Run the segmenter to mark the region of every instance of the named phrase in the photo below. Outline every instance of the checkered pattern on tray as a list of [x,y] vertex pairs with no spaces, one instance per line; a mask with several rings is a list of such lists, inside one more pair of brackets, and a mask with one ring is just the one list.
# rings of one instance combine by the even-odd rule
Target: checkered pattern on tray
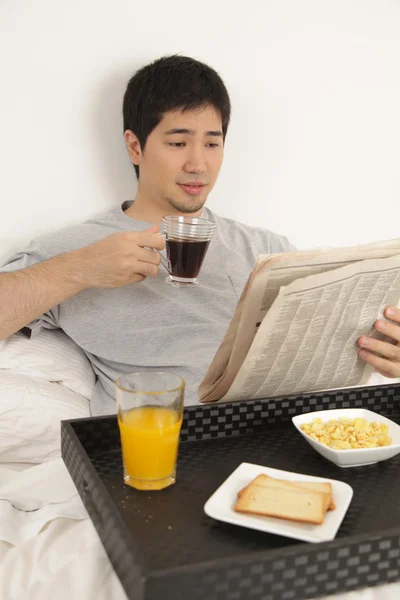
[[[343,547],[338,543],[331,543],[331,547],[317,552],[315,545],[305,545],[295,552],[287,551],[286,556],[268,560],[267,555],[261,561],[250,557],[244,557],[231,566],[209,564],[201,575],[196,573],[196,580],[189,574],[172,575],[167,579],[150,581],[148,593],[145,598],[153,600],[160,598],[167,600],[177,597],[193,600],[247,600],[255,599],[266,600],[300,600],[318,597],[380,584],[383,578],[386,583],[398,581],[400,577],[400,530],[390,540],[378,537],[365,541],[356,541]],[[165,592],[169,585],[173,589],[179,589],[179,596],[169,596]]]
[[389,415],[396,411],[395,400],[397,396],[397,409],[399,409],[400,395],[400,384],[396,386],[385,386],[340,390],[336,392],[318,392],[299,396],[279,397],[266,400],[258,400],[224,404],[209,404],[187,407],[181,433],[181,441],[192,441],[239,434],[254,431],[264,427],[289,422],[294,415],[308,412],[341,408],[363,408]]

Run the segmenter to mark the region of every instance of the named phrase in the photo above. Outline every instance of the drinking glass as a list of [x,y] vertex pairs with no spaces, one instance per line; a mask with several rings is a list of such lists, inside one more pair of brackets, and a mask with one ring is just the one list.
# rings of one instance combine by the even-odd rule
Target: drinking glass
[[148,371],[121,376],[116,382],[116,393],[118,416],[118,422],[120,433],[125,483],[139,490],[160,490],[176,482],[176,467],[180,432],[183,414],[185,381],[179,376],[165,372]]
[[198,276],[211,240],[215,227],[214,221],[197,217],[177,216],[176,215],[163,217],[163,234],[166,240],[166,260],[162,255],[162,262],[168,273],[166,280],[169,284],[181,287],[185,287],[198,285]]

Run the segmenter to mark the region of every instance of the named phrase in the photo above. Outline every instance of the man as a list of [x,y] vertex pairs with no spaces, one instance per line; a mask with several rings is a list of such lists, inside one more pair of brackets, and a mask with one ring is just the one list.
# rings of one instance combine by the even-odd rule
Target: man
[[[250,227],[213,214],[204,204],[217,179],[223,158],[224,145],[230,117],[230,100],[222,80],[213,69],[188,57],[172,56],[162,58],[138,71],[128,84],[123,103],[124,131],[126,146],[138,177],[138,190],[135,200],[80,225],[37,238],[23,251],[11,257],[0,273],[0,339],[4,339],[26,325],[35,333],[43,328],[61,328],[85,351],[97,376],[97,383],[91,405],[92,414],[115,413],[114,381],[122,373],[152,369],[177,372],[187,380],[186,405],[198,402],[197,389],[224,335],[243,287],[258,254],[287,251],[293,249],[286,239],[265,229]],[[174,288],[165,284],[159,254],[166,244],[158,232],[162,217],[169,214],[201,216],[215,221],[215,231],[201,271],[201,285],[191,289]],[[398,347],[364,338],[363,346],[381,353],[381,358],[369,353],[363,358],[387,375],[396,376],[400,374]],[[387,323],[387,334],[400,341],[399,327]],[[400,323],[400,310],[392,318]]]

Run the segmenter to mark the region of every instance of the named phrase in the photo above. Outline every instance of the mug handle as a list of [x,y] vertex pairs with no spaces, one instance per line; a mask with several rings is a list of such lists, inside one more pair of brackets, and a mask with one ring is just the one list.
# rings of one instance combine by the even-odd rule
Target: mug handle
[[[169,259],[164,257],[160,251],[156,249],[155,250],[160,254],[161,262],[161,263],[167,272],[169,274],[170,274],[171,268],[171,264]],[[158,235],[163,236],[167,241],[167,234],[164,232],[159,232]]]

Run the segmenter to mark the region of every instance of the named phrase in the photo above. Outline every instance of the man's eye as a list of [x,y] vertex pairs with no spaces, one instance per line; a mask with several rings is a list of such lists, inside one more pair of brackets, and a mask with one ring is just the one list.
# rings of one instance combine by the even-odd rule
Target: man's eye
[[185,145],[185,143],[183,142],[171,142],[170,141],[169,146],[174,147],[181,148],[179,147],[184,147]]
[[215,148],[219,147],[219,144],[217,143],[208,143],[207,146],[211,148]]

